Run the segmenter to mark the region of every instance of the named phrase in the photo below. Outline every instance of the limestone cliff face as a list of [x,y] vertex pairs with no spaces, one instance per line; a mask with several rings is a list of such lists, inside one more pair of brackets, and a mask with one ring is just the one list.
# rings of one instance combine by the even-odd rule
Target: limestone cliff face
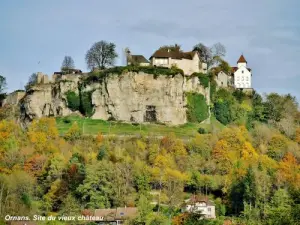
[[67,103],[65,93],[69,91],[79,92],[79,86],[81,86],[81,92],[92,91],[92,103],[94,107],[94,113],[92,118],[105,120],[112,119],[128,122],[159,122],[174,125],[183,124],[187,122],[186,109],[187,102],[185,92],[195,92],[203,94],[209,102],[209,89],[202,86],[197,77],[189,78],[178,75],[171,77],[162,75],[155,78],[151,75],[143,73],[127,73],[119,76],[113,74],[107,77],[101,82],[96,82],[86,85],[79,85],[81,81],[77,79],[63,80],[50,84],[34,87],[28,91],[22,102],[21,107],[22,117],[23,121],[27,121],[44,116],[65,116],[69,115],[73,112],[67,108]]

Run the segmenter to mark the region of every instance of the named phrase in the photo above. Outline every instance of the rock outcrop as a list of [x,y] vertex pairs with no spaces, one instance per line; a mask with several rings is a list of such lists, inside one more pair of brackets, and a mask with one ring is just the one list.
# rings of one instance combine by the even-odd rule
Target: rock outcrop
[[108,76],[100,82],[95,82],[88,84],[84,84],[84,81],[78,77],[70,79],[63,79],[51,84],[42,84],[32,87],[26,94],[21,103],[21,119],[25,122],[45,116],[66,116],[73,113],[67,106],[66,92],[71,91],[76,93],[89,91],[92,92],[92,102],[94,109],[93,119],[101,119],[105,120],[112,119],[121,121],[141,123],[146,122],[159,122],[174,125],[183,124],[187,122],[186,107],[187,105],[186,92],[195,92],[203,94],[206,98],[209,105],[209,89],[202,86],[197,77],[184,77],[180,74],[173,77],[162,75],[155,78],[153,75],[142,73],[133,73],[129,72],[121,75],[112,74]]

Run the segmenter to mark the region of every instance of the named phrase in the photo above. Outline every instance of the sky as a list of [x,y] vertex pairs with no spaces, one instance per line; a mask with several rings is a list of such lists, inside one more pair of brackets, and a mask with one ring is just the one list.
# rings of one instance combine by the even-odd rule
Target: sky
[[208,46],[220,42],[225,45],[227,52],[225,59],[234,67],[239,57],[243,53],[252,71],[253,88],[262,93],[276,92],[282,94],[290,93],[300,99],[300,16],[299,12],[300,0],[253,0],[249,1],[237,0],[183,0],[153,0],[149,1],[137,0],[45,0],[7,1],[1,0],[0,5],[0,74],[7,78],[8,87],[7,92],[23,88],[31,74],[35,72],[42,72],[50,75],[55,71],[59,71],[65,54],[71,56],[74,60],[77,68],[87,71],[85,60],[86,51],[96,42],[102,40],[116,43],[118,55],[117,65],[122,65],[125,60],[123,51],[127,46],[133,54],[141,54],[148,58],[160,46],[170,44],[180,44],[183,50],[188,51],[192,50],[193,46],[201,42]]

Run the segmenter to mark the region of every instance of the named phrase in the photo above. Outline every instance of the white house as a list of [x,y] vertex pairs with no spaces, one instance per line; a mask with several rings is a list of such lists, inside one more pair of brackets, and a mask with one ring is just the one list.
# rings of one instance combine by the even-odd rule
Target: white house
[[205,218],[210,219],[215,219],[216,217],[215,211],[215,207],[212,201],[211,201],[206,197],[201,197],[193,195],[191,198],[185,201],[184,207],[181,211],[186,212],[201,213]]
[[173,66],[175,66],[183,70],[185,75],[190,75],[194,73],[195,72],[200,73],[198,72],[207,73],[207,64],[201,62],[198,53],[195,51],[187,52],[183,52],[179,50],[163,49],[162,48],[158,50],[150,57],[151,63],[153,66],[170,68]]
[[234,81],[234,87],[238,89],[240,88],[243,89],[251,89],[252,85],[252,81],[251,80],[252,76],[251,69],[249,68],[247,68],[247,62],[243,55],[242,54],[237,62],[237,67],[232,67],[233,71]]

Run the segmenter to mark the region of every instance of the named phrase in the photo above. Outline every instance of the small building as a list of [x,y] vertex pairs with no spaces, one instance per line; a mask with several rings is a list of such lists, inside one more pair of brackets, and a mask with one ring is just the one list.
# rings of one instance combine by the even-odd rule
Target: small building
[[107,225],[105,224],[115,225],[124,224],[125,221],[129,219],[132,219],[138,216],[138,209],[135,207],[122,207],[124,208],[108,209],[95,209],[94,213],[94,217],[101,218],[101,219],[97,221],[93,221],[100,225]]
[[184,52],[180,51],[179,49],[177,50],[173,50],[165,48],[161,48],[156,51],[153,54],[150,58],[152,66],[172,68],[170,67],[175,66],[181,69],[182,69],[185,75],[190,75],[196,72],[197,73],[201,72],[202,73],[207,73],[207,64],[201,62],[198,54],[196,51]]
[[211,201],[206,197],[204,197],[193,195],[187,200],[185,202],[182,209],[183,212],[198,213],[202,214],[206,219],[215,219],[216,217],[215,210],[215,206],[213,202]]
[[227,74],[223,71],[221,71],[216,75],[215,80],[216,82],[218,87],[225,88],[233,86],[233,76],[231,74]]
[[129,49],[126,49],[125,51],[126,57],[126,62],[127,60],[126,64],[129,65],[147,66],[150,66],[150,62],[142,55],[132,55]]

